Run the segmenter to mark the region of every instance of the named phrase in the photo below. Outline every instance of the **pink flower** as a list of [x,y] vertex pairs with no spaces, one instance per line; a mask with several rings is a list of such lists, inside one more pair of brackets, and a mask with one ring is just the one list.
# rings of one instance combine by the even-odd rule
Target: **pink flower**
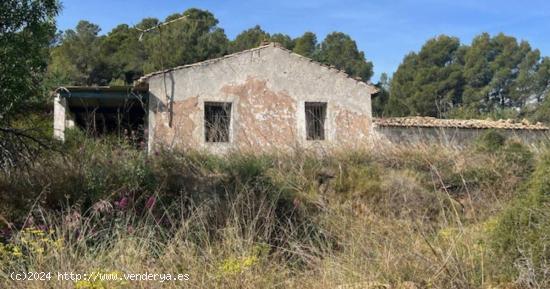
[[125,209],[128,205],[128,199],[127,197],[123,197],[120,201],[116,202],[115,203],[116,206],[120,209]]
[[155,196],[150,196],[152,197],[149,197],[145,205],[146,210],[147,209],[151,209],[156,203],[156,199]]

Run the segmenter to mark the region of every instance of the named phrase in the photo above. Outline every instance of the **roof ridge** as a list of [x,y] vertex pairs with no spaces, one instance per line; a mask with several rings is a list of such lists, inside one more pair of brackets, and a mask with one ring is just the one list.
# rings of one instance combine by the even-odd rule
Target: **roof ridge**
[[286,52],[290,55],[307,61],[328,69],[334,72],[341,73],[347,78],[359,83],[362,83],[368,86],[370,86],[376,91],[372,92],[375,93],[379,90],[369,81],[364,81],[359,78],[353,77],[343,70],[339,69],[334,66],[325,64],[317,61],[305,56],[296,53],[290,50],[285,47],[280,43],[276,42],[270,42],[270,43],[253,48],[229,54],[223,56],[194,63],[178,66],[171,68],[153,72],[144,75],[137,80],[137,83],[142,83],[147,79],[153,76],[172,71],[177,70],[203,65],[209,63],[214,63],[224,59],[231,58],[243,54],[251,52],[265,49],[271,47],[275,47],[281,50]]
[[205,60],[193,63],[177,66],[170,68],[162,70],[152,72],[144,75],[137,80],[137,84],[138,83],[142,82],[151,77],[159,74],[166,73],[171,71],[178,70],[191,67],[198,66],[208,63],[211,63],[219,61],[223,59],[230,58],[243,54],[255,51],[264,49],[270,47],[277,47],[274,42],[268,44],[236,52],[219,57]]
[[358,77],[354,77],[349,74],[344,70],[338,68],[333,65],[328,65],[308,57],[299,54],[294,52],[293,51],[288,49],[281,44],[276,42],[273,42],[274,46],[277,47],[294,56],[308,61],[318,65],[329,69],[336,72],[344,74],[345,76],[346,77],[356,81],[359,82],[372,86],[374,86],[374,84],[369,81],[364,81],[360,78]]

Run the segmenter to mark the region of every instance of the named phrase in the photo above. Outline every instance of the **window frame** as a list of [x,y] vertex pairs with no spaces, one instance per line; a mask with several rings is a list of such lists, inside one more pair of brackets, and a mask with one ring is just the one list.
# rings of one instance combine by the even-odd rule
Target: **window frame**
[[[203,119],[204,138],[204,142],[210,144],[223,144],[231,142],[232,118],[233,104],[232,102],[220,101],[205,101],[203,105],[204,110]],[[221,108],[221,110],[226,112],[224,117],[228,119],[224,125],[223,123],[223,128],[226,133],[224,134],[218,133],[212,137],[211,132],[213,126],[209,126],[209,123],[213,123],[209,119],[213,113],[215,116],[217,112],[211,112],[209,115],[209,108],[217,108]],[[216,115],[219,116],[219,113]]]
[[[323,141],[327,140],[327,126],[328,106],[328,102],[316,101],[308,101],[304,103],[305,125],[305,137],[307,141]],[[310,122],[313,121],[313,123]]]

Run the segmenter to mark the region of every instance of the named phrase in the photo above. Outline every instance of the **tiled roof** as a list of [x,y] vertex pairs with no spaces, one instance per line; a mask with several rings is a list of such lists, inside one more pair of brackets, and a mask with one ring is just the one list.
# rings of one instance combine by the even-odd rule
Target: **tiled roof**
[[392,118],[375,118],[373,123],[377,126],[384,127],[423,127],[446,128],[460,128],[483,129],[503,129],[526,130],[549,130],[550,128],[540,123],[532,124],[527,121],[528,120],[518,121],[508,119],[506,120],[491,120],[469,119],[465,120],[457,119],[439,119],[431,117],[396,117]]

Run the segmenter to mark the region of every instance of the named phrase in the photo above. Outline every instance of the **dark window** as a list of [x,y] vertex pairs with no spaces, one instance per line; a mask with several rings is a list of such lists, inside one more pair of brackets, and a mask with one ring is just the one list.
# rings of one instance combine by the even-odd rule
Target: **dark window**
[[306,102],[305,104],[306,126],[307,140],[325,140],[325,126],[326,112],[327,104],[320,102]]
[[217,102],[205,102],[205,142],[229,142],[230,121],[231,115],[231,103]]

